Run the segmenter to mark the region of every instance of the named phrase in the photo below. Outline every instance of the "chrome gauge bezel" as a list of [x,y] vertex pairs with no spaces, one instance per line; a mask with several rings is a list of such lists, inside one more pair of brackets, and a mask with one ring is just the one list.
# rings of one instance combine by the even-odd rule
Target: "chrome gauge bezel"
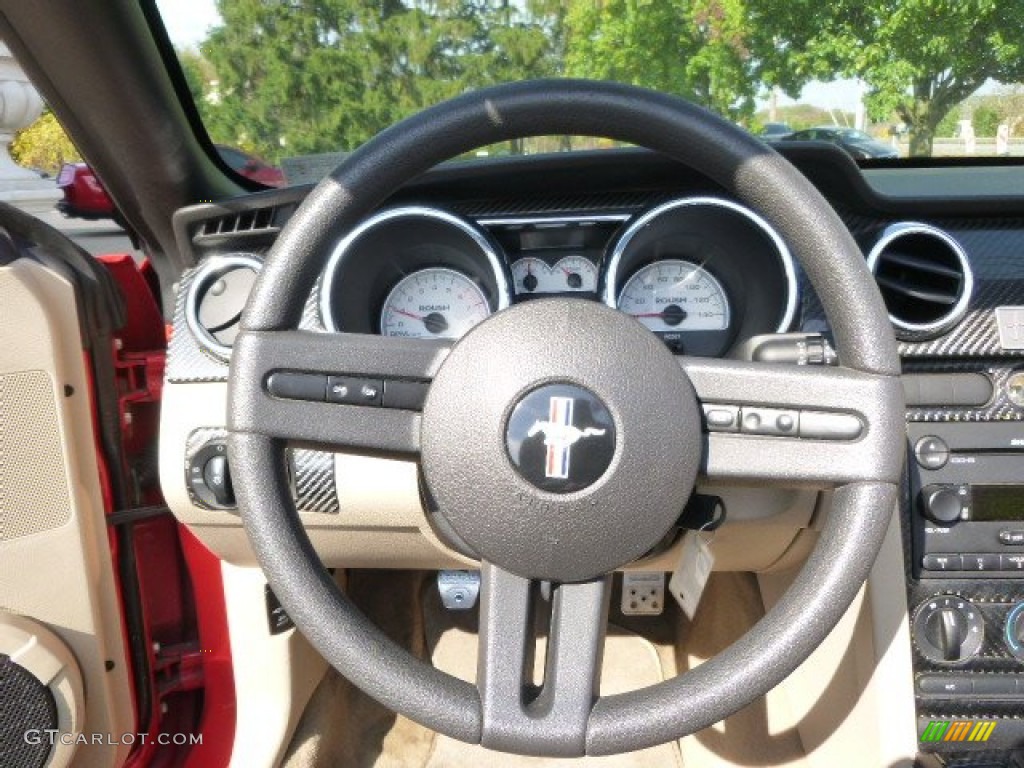
[[[721,332],[728,331],[731,326],[732,316],[732,307],[727,293],[721,281],[711,272],[702,266],[688,259],[674,257],[646,263],[634,270],[624,283],[617,300],[617,309],[626,314],[632,314],[618,306],[618,302],[626,293],[629,286],[647,270],[656,269],[668,264],[682,264],[693,268],[691,273],[700,272],[705,280],[709,282],[721,298],[724,309],[724,327],[719,329],[701,328],[695,329],[677,328],[678,332]],[[642,319],[638,318],[646,326]]]
[[[400,206],[380,211],[369,217],[354,228],[335,246],[327,263],[319,291],[318,303],[320,318],[325,329],[330,332],[340,332],[332,310],[332,299],[336,286],[336,279],[340,268],[358,240],[367,233],[380,225],[404,218],[415,218],[439,221],[456,229],[462,234],[469,237],[480,250],[493,277],[496,288],[492,312],[507,308],[511,303],[511,287],[502,261],[493,245],[477,226],[441,209],[425,206]],[[424,267],[446,267],[444,264],[424,264]]]
[[[790,329],[797,312],[799,291],[795,263],[789,249],[777,231],[762,217],[747,207],[726,199],[710,196],[696,196],[674,199],[654,207],[632,221],[616,240],[606,263],[603,288],[600,292],[600,300],[609,307],[617,309],[620,287],[633,275],[620,274],[624,257],[627,253],[630,245],[640,233],[659,217],[682,208],[706,206],[729,210],[744,217],[758,228],[772,243],[783,271],[786,287],[786,299],[781,319],[775,331],[784,332]],[[732,299],[726,294],[727,301]],[[705,270],[708,274],[712,274],[710,270]]]
[[241,267],[249,267],[258,275],[263,266],[263,262],[253,254],[239,252],[212,256],[205,260],[193,275],[189,284],[185,302],[185,318],[186,324],[201,349],[224,361],[229,361],[232,348],[216,340],[198,320],[199,297],[208,289],[212,282],[230,270]]

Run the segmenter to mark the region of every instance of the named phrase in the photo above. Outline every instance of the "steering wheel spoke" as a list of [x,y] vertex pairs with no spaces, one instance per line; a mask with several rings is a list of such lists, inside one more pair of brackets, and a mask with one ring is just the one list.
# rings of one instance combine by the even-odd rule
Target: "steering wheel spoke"
[[236,339],[234,360],[243,360],[241,365],[233,364],[232,375],[237,385],[232,398],[246,401],[246,408],[231,408],[231,427],[234,431],[255,433],[321,449],[344,449],[391,456],[412,457],[418,455],[422,403],[429,383],[451,347],[447,341],[413,340],[355,334],[328,334],[303,331],[245,331]]
[[490,748],[524,754],[571,756],[584,755],[589,714],[598,696],[610,593],[611,576],[581,583],[552,585],[551,608],[543,681],[539,687],[532,684],[537,631],[539,583],[513,574],[485,561],[482,565],[481,624],[477,679],[482,705],[482,744]]
[[891,459],[902,450],[902,390],[898,378],[841,368],[811,367],[696,358],[679,358],[696,391],[704,413],[706,441],[701,473],[713,479],[770,481],[825,486],[873,480],[897,483],[900,466]]

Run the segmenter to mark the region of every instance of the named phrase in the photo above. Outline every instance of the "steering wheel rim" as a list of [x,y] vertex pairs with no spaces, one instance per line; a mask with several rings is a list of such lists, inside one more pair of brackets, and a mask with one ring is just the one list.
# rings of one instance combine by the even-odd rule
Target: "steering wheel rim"
[[[898,357],[887,314],[859,250],[834,212],[805,178],[769,147],[711,113],[674,97],[617,84],[558,80],[517,83],[471,93],[427,110],[384,131],[353,154],[313,190],[280,234],[250,295],[234,350],[230,374],[229,451],[243,525],[270,583],[298,627],[337,671],[387,706],[456,739],[522,754],[607,754],[635,750],[681,737],[721,720],[781,681],[822,641],[854,598],[878,551],[894,507],[903,454],[902,407]],[[755,627],[721,654],[679,677],[639,691],[601,698],[586,689],[586,676],[568,674],[552,700],[529,706],[507,700],[514,692],[507,680],[523,670],[505,670],[497,634],[517,629],[504,623],[499,602],[528,588],[528,580],[485,562],[479,688],[444,674],[393,644],[340,593],[324,570],[297,515],[283,467],[285,440],[402,456],[416,455],[420,428],[430,426],[431,399],[423,419],[351,411],[345,427],[287,424],[291,414],[327,412],[278,402],[266,392],[267,373],[276,369],[305,370],[317,356],[336,371],[385,369],[398,377],[441,378],[461,346],[346,336],[334,342],[294,331],[331,245],[407,181],[440,162],[486,144],[540,134],[598,135],[645,146],[687,163],[760,213],[785,239],[824,305],[844,368],[839,371],[773,371],[757,396],[746,391],[764,376],[766,366],[704,361],[682,363],[699,396],[730,401],[793,402],[784,390],[803,387],[816,410],[852,409],[865,426],[855,445],[811,445],[825,462],[858,459],[857,466],[806,467],[807,447],[785,445],[777,468],[766,467],[759,477],[777,481],[828,477],[836,486],[831,512],[812,554],[789,590]],[[607,584],[598,578],[565,586],[563,647],[587,640],[570,634],[574,622],[596,627],[607,608]],[[742,476],[742,442],[707,435],[702,471],[725,478]],[[585,649],[584,673],[600,663],[600,646]]]

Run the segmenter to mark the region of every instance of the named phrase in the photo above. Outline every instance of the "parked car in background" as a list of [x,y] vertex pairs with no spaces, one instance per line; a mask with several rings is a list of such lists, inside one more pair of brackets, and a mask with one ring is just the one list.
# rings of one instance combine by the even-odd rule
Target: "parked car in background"
[[897,159],[899,154],[896,148],[890,145],[874,139],[866,133],[856,129],[833,126],[824,126],[794,132],[784,138],[785,141],[824,141],[838,145],[855,159]]
[[778,141],[788,137],[794,132],[789,124],[782,122],[767,122],[758,135],[764,140],[770,142]]
[[[57,204],[57,209],[67,217],[89,219],[113,218],[117,223],[122,224],[120,215],[102,183],[86,162],[64,163],[57,177],[57,187],[63,192],[63,198]],[[236,148],[223,145],[216,145],[219,156],[231,170],[240,175],[270,187],[280,187],[284,185],[285,179],[281,169]]]

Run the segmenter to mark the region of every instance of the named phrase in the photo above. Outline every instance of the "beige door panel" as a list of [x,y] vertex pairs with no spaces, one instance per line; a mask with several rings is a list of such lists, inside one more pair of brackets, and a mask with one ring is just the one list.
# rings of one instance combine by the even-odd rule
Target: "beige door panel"
[[89,390],[73,287],[64,279],[34,262],[22,259],[0,268],[0,607],[5,612],[30,618],[46,626],[67,646],[79,669],[84,686],[82,732],[92,742],[92,734],[104,735],[103,742],[77,747],[72,766],[120,766],[130,747],[114,743],[135,730],[122,629],[99,480]]

